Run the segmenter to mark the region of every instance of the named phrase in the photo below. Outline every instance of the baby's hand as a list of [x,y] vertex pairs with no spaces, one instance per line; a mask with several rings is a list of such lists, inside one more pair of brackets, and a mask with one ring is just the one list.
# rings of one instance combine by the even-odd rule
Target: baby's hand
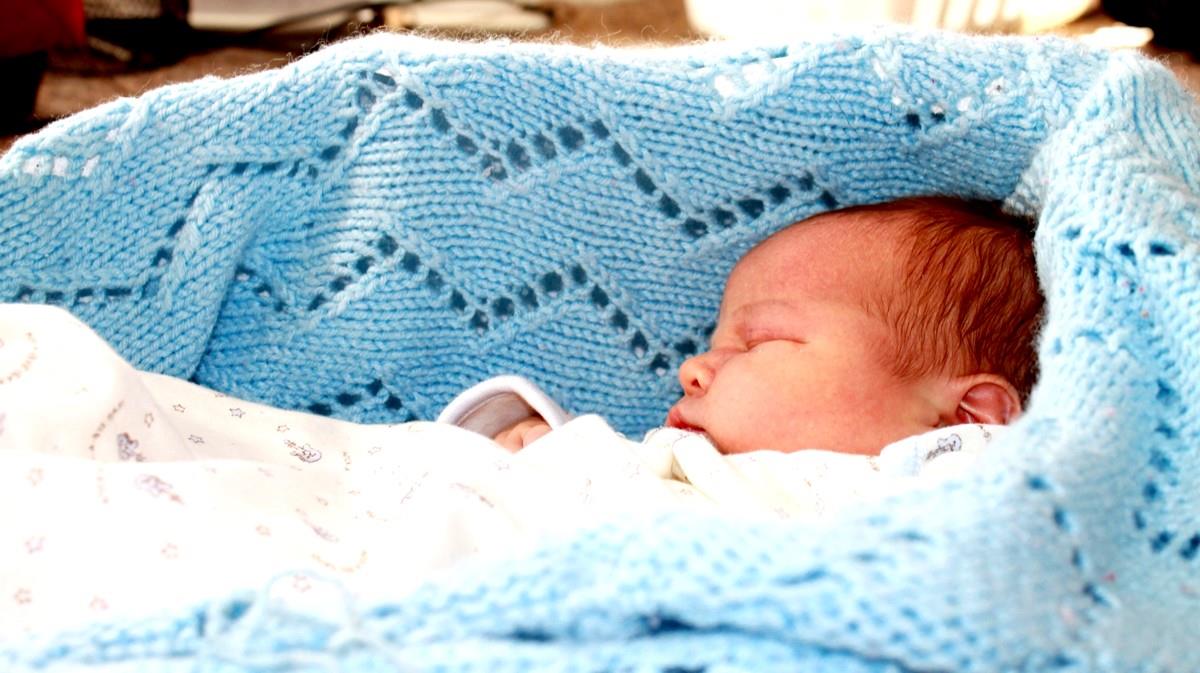
[[493,439],[504,448],[515,453],[549,432],[552,428],[541,417],[525,419],[497,434]]

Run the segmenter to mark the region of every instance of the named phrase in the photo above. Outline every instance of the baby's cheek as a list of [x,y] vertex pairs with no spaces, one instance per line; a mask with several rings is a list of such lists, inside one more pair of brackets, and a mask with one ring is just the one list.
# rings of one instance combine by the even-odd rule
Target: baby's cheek
[[789,431],[788,424],[794,420],[785,401],[769,394],[767,386],[729,391],[727,395],[707,399],[709,405],[706,410],[705,429],[719,448],[726,453],[738,453],[771,447],[778,443],[778,436]]
[[736,421],[743,431],[748,450],[767,448],[784,451],[815,446],[814,441],[822,441],[827,437],[829,427],[842,424],[836,417],[840,415],[831,407],[834,402],[840,403],[837,392],[809,378],[810,374],[789,376],[785,367],[770,373],[754,396],[752,403],[741,405],[740,414]]

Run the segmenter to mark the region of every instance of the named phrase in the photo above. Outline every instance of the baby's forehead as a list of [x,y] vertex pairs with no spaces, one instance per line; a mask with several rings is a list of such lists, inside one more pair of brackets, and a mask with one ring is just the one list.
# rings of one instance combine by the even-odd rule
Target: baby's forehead
[[794,295],[798,298],[831,297],[894,294],[900,290],[899,273],[909,253],[908,236],[903,227],[876,215],[860,213],[826,213],[787,226],[768,237],[750,250],[735,266],[726,285],[726,294],[766,294]]

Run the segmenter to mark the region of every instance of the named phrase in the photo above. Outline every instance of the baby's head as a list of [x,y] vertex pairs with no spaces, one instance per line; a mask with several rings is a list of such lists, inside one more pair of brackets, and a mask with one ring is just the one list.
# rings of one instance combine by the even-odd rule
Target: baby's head
[[706,432],[722,452],[816,448],[856,453],[876,453],[889,442],[956,422],[1007,423],[1018,415],[1037,375],[1035,340],[1043,304],[1033,260],[1031,227],[989,205],[928,196],[825,213],[791,225],[763,241],[738,262],[728,280],[710,350],[684,362],[679,372],[684,395],[669,412],[667,424]]

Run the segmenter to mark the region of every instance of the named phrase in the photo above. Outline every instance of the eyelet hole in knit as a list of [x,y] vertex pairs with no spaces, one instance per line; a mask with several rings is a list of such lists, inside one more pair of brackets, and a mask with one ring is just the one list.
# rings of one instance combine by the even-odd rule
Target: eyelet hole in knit
[[765,205],[762,200],[754,199],[745,199],[737,202],[738,207],[751,219],[755,219],[762,215],[765,210]]
[[515,305],[512,300],[506,297],[500,297],[492,301],[492,311],[495,316],[500,319],[505,319],[513,315],[515,311]]
[[1152,503],[1160,498],[1161,494],[1157,484],[1152,481],[1145,483],[1142,490],[1143,498],[1147,503]]
[[1177,403],[1179,399],[1178,393],[1166,381],[1159,379],[1157,383],[1156,400],[1164,405]]
[[424,283],[426,287],[435,292],[441,289],[445,284],[441,275],[436,270],[430,269],[427,273]]
[[658,209],[666,216],[673,219],[681,213],[681,209],[675,201],[668,196],[664,195],[659,200]]
[[614,144],[612,147],[612,154],[620,166],[627,166],[631,164],[632,159],[628,153],[618,144]]
[[1155,433],[1167,439],[1175,439],[1178,435],[1177,431],[1169,425],[1164,423],[1156,426],[1154,430]]
[[673,347],[678,354],[684,357],[690,357],[698,352],[698,348],[696,342],[691,339],[685,339],[675,343]]
[[452,128],[445,113],[441,108],[432,108],[429,114],[429,117],[434,128],[441,133],[446,133]]
[[515,141],[510,141],[506,149],[506,153],[513,166],[518,170],[523,170],[528,169],[531,165],[531,161],[526,149]]
[[1165,530],[1159,532],[1151,539],[1150,544],[1151,551],[1155,553],[1161,553],[1170,543],[1174,537],[1174,533]]
[[608,295],[603,289],[596,285],[590,293],[589,298],[592,304],[600,308],[606,308],[610,302]]
[[555,272],[548,272],[541,278],[540,283],[543,291],[548,295],[555,298],[563,288],[563,280],[561,275]]
[[456,143],[460,150],[469,155],[474,155],[478,150],[477,145],[467,136],[460,134],[456,137]]
[[482,160],[481,165],[483,175],[495,181],[501,181],[507,179],[507,171],[498,157],[490,154],[485,154]]
[[724,229],[729,227],[736,223],[736,216],[730,211],[721,208],[717,208],[712,211],[712,218],[714,223],[720,228]]
[[637,357],[643,357],[646,353],[649,347],[648,341],[642,332],[640,330],[635,332],[629,344],[631,352]]
[[777,184],[768,190],[768,194],[772,204],[775,205],[780,205],[792,194],[784,185]]
[[557,129],[557,134],[562,145],[567,149],[571,151],[575,150],[582,146],[584,142],[584,136],[582,132],[571,126],[562,126]]
[[1066,532],[1072,532],[1074,529],[1074,521],[1070,514],[1065,510],[1060,507],[1055,507],[1052,514],[1053,521],[1058,528]]
[[549,160],[554,159],[557,155],[557,151],[552,141],[541,133],[537,133],[532,137],[531,142],[534,148],[543,160]]
[[386,257],[389,257],[395,253],[399,248],[399,246],[395,239],[390,236],[391,235],[384,234],[377,240],[376,245],[377,249]]
[[410,273],[415,273],[420,268],[420,258],[415,254],[411,252],[406,252],[401,257],[400,266],[406,271]]
[[617,310],[612,315],[610,319],[610,324],[618,329],[623,331],[628,328],[629,324],[628,318],[623,311]]
[[523,305],[529,308],[536,308],[539,304],[536,293],[533,288],[525,285],[518,290],[518,297]]
[[634,175],[635,183],[640,190],[648,195],[653,194],[656,190],[656,188],[649,176],[643,169],[639,168]]
[[689,218],[684,221],[682,228],[686,234],[693,238],[698,238],[702,237],[708,233],[708,226],[703,222],[694,218]]
[[1195,560],[1200,552],[1200,532],[1189,538],[1180,550],[1180,555],[1183,560],[1188,561]]
[[469,322],[472,329],[474,329],[476,333],[484,333],[489,327],[489,320],[486,314],[480,310],[476,310],[473,314]]

